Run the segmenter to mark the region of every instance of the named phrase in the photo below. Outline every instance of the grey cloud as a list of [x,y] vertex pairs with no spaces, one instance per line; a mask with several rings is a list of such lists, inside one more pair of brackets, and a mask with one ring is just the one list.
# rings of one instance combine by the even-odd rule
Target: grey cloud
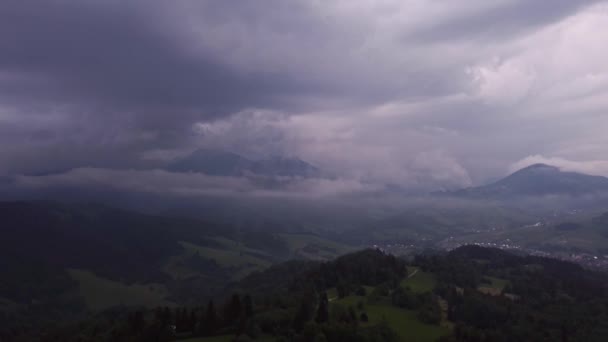
[[306,93],[306,86],[288,76],[264,71],[239,72],[222,63],[221,59],[202,53],[191,55],[177,37],[180,33],[166,30],[158,2],[86,1],[82,2],[56,1],[30,3],[19,1],[7,1],[0,6],[0,140],[2,144],[0,172],[43,172],[80,166],[114,166],[137,165],[137,154],[151,146],[169,148],[187,143],[189,126],[197,120],[211,120],[251,106],[277,107],[285,93]]
[[[308,97],[326,97],[331,88],[300,73],[258,69],[242,70],[226,62],[221,54],[203,48],[193,52],[190,45],[205,46],[206,41],[189,41],[186,27],[179,28],[170,21],[179,19],[166,15],[165,3],[154,1],[137,1],[126,3],[118,1],[52,1],[33,4],[20,1],[7,1],[0,5],[0,137],[4,147],[0,172],[35,172],[80,166],[114,166],[137,165],[137,155],[151,148],[177,148],[190,143],[190,127],[195,122],[213,120],[250,107],[274,108],[291,111],[306,104]],[[213,24],[230,18],[233,12],[248,13],[237,6],[207,1],[198,21],[208,30],[213,30]],[[259,51],[272,55],[272,46],[261,46]]]
[[318,117],[311,115],[290,116],[268,111],[247,111],[236,114],[230,118],[209,123],[202,123],[197,126],[198,140],[200,144],[223,150],[235,151],[241,154],[257,157],[275,154],[287,154],[292,153],[318,166],[326,172],[350,179],[373,184],[388,184],[413,191],[423,191],[429,187],[452,189],[471,185],[471,180],[466,170],[434,141],[441,135],[451,135],[452,133],[435,127],[431,128],[427,126],[417,127],[411,124],[375,123],[374,119],[358,118],[354,112],[351,119],[336,118],[337,122],[324,116]]
[[266,186],[268,179],[213,176],[196,173],[174,173],[161,170],[117,170],[97,168],[77,168],[64,173],[39,176],[15,176],[12,185],[18,189],[30,190],[61,189],[68,191],[72,189],[84,189],[90,191],[109,191],[145,193],[178,197],[202,197],[209,196],[240,197],[244,198],[255,197],[275,198],[279,197],[298,198],[311,198],[339,196],[348,195],[353,193],[372,192],[378,190],[377,186],[346,179],[304,179],[300,178],[278,179],[274,180],[275,186]]
[[602,0],[563,0],[541,1],[513,0],[515,1],[496,2],[496,5],[480,13],[474,13],[474,15],[466,15],[432,24],[427,28],[415,31],[406,36],[410,39],[416,39],[426,41],[464,39],[468,40],[475,38],[491,43],[499,39],[508,39],[523,34],[559,20],[576,12],[582,8],[601,1]]
[[[167,30],[157,2],[83,2],[53,1],[34,4],[20,1],[3,2],[0,12],[0,69],[22,74],[18,82],[2,83],[3,101],[49,101],[55,103],[82,103],[90,107],[119,109],[123,111],[143,110],[145,118],[141,124],[158,125],[172,124],[195,117],[213,118],[247,106],[270,105],[282,92],[306,92],[305,86],[286,76],[267,72],[240,73],[223,64],[218,58],[203,54],[191,55],[175,36],[181,33]],[[179,115],[169,115],[179,110]]]

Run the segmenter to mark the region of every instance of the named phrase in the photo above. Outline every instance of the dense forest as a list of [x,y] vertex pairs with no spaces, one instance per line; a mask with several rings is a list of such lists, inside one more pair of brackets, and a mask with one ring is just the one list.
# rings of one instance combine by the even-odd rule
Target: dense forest
[[[447,253],[428,253],[404,260],[378,250],[366,250],[342,256],[330,262],[292,261],[276,265],[246,277],[205,302],[191,306],[159,307],[153,310],[137,309],[110,310],[89,319],[55,328],[35,336],[22,331],[2,331],[2,340],[85,341],[168,341],[184,339],[191,341],[400,341],[404,340],[419,341],[604,341],[608,339],[608,277],[566,262],[546,258],[514,255],[500,250],[471,246],[465,246]],[[400,314],[410,315],[402,319]]]

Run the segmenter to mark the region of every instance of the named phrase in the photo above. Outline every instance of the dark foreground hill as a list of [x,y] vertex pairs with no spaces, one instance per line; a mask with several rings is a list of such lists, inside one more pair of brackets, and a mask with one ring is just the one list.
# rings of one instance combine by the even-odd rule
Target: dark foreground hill
[[345,246],[310,235],[300,234],[280,234],[267,227],[266,231],[241,230],[229,225],[199,220],[141,214],[96,204],[63,204],[51,202],[0,202],[0,330],[7,329],[15,333],[31,331],[46,325],[55,325],[57,321],[79,319],[88,312],[95,313],[111,309],[137,307],[173,306],[200,302],[222,291],[228,284],[240,279],[252,272],[293,257],[328,258],[344,252]]
[[563,171],[556,167],[543,164],[534,164],[518,171],[496,182],[484,186],[469,188],[449,193],[454,196],[472,198],[508,199],[518,197],[557,195],[566,196],[577,196],[608,193],[608,178],[599,176],[593,176],[580,173]]
[[159,308],[151,311],[137,310],[122,315],[111,313],[48,332],[43,336],[48,340],[77,341],[168,341],[183,338],[194,338],[190,341],[438,341],[605,341],[608,337],[608,277],[562,261],[537,257],[513,255],[499,250],[466,246],[447,253],[420,255],[408,262],[376,250],[367,250],[343,256],[331,262],[291,261],[248,276],[208,302],[193,306],[172,308]]

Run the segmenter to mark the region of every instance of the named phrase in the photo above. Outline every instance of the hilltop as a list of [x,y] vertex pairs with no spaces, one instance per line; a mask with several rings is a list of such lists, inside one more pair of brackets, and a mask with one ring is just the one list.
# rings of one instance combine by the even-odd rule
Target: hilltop
[[574,172],[569,172],[563,171],[557,167],[544,164],[535,164],[519,170],[502,179],[487,185],[459,190],[448,193],[451,196],[480,199],[484,198],[497,199],[508,199],[516,197],[531,196],[563,195],[564,196],[578,196],[604,193],[608,192],[608,178],[600,176],[595,176]]

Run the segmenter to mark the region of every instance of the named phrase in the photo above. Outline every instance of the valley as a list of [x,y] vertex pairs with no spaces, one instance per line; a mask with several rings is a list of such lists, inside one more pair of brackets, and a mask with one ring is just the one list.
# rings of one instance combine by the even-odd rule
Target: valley
[[[407,273],[398,282],[414,294],[436,293],[438,275],[415,262],[422,257],[441,255],[473,246],[502,250],[524,257],[546,257],[578,264],[590,270],[608,271],[608,214],[604,214],[602,196],[589,205],[589,199],[547,197],[543,189],[543,197],[531,198],[528,193],[516,201],[512,190],[505,199],[482,200],[461,197],[461,193],[431,195],[425,198],[382,197],[378,202],[363,198],[306,205],[307,201],[279,202],[272,201],[222,203],[223,212],[229,212],[234,205],[233,215],[216,215],[210,202],[203,202],[205,209],[183,211],[184,217],[140,212],[92,202],[18,201],[0,202],[0,216],[6,224],[0,246],[7,257],[0,265],[6,280],[1,284],[3,321],[11,328],[45,332],[49,325],[41,319],[40,313],[55,310],[64,323],[106,315],[127,315],[135,310],[154,310],[167,307],[171,311],[184,307],[196,307],[214,298],[225,298],[235,291],[263,297],[277,289],[285,290],[300,272],[339,260],[341,256],[370,248],[407,261]],[[331,308],[366,306],[367,327],[386,325],[401,338],[414,330],[418,339],[432,341],[454,331],[454,323],[448,320],[445,297],[436,298],[442,310],[438,328],[417,322],[417,312],[395,308],[384,296],[385,290],[377,284],[363,284],[365,295],[340,295],[345,290],[335,286],[326,289]],[[500,296],[510,283],[501,274],[491,271],[473,287],[490,296]],[[548,169],[550,177],[573,177]],[[534,166],[528,175],[532,179],[537,176],[540,167]],[[516,177],[522,183],[528,171],[523,169]],[[260,208],[275,207],[271,214]],[[273,274],[277,277],[269,283],[268,274]],[[361,309],[355,309],[355,317],[363,313]],[[17,325],[9,317],[20,317]]]

